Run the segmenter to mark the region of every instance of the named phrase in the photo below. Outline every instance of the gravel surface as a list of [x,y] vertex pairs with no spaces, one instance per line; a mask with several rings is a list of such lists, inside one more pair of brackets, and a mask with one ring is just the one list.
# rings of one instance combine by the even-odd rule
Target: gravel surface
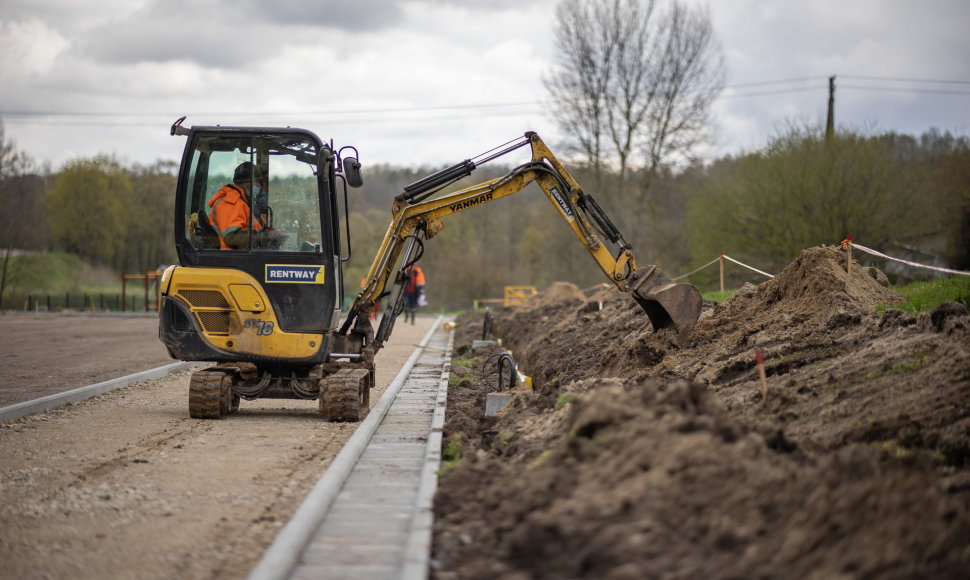
[[1,314],[0,319],[0,407],[34,399],[143,371],[174,362],[158,338],[158,322],[156,316],[74,315],[42,314]]
[[[195,420],[188,418],[188,372],[119,389],[102,396],[0,426],[0,578],[244,578],[356,428],[356,424],[327,423],[319,417],[315,401],[271,400],[243,401],[239,412],[224,420]],[[53,384],[72,388],[172,362],[166,355],[155,358],[134,345],[139,341],[147,351],[156,346],[154,319],[133,319],[0,317],[0,329],[17,328],[31,340],[2,342],[4,392],[44,396]],[[378,378],[372,400],[376,401],[433,323],[426,317],[413,325],[398,323],[393,338],[377,356]],[[31,374],[29,364],[9,369],[6,362],[34,360],[44,379],[19,376]],[[37,353],[44,342],[59,348],[44,363]],[[82,379],[71,373],[71,365],[84,368]],[[47,376],[65,377],[52,382]]]

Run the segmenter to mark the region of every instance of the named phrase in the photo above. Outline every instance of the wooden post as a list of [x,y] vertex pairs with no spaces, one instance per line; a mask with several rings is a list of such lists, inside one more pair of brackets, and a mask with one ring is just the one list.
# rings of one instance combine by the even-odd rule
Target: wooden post
[[150,310],[149,301],[150,285],[149,272],[145,271],[144,279],[145,299],[145,312],[148,312]]
[[826,127],[825,137],[826,143],[830,142],[834,135],[834,117],[835,95],[835,76],[831,76],[829,79],[829,94]]
[[847,272],[851,277],[852,261],[852,235],[848,234],[846,239],[847,241]]
[[723,294],[725,290],[724,283],[724,256],[722,252],[719,256],[720,283],[720,291],[722,295],[720,299],[723,299]]
[[768,384],[766,378],[766,373],[763,362],[762,353],[760,349],[756,349],[756,361],[758,369],[761,386],[762,402],[766,401],[768,393]]
[[124,312],[126,308],[126,285],[127,279],[125,274],[122,274],[122,280],[121,305],[121,312]]

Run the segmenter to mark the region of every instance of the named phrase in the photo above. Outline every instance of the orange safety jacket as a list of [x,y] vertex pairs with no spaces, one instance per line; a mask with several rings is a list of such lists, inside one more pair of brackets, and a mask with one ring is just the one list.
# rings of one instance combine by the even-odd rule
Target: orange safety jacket
[[[230,249],[225,240],[225,236],[240,230],[248,230],[250,221],[250,208],[243,189],[235,184],[229,184],[224,186],[209,200],[208,205],[211,210],[209,214],[209,221],[218,233],[220,244],[220,249]],[[259,219],[253,221],[253,229],[258,231],[264,229]]]
[[409,270],[410,276],[404,292],[411,294],[417,293],[420,287],[425,285],[425,276],[421,268],[417,266],[412,266]]

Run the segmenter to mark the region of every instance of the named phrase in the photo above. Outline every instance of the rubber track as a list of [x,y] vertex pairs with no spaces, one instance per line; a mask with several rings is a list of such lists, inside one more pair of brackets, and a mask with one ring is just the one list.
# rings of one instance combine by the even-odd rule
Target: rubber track
[[191,418],[221,418],[228,410],[228,405],[224,403],[224,394],[222,390],[222,381],[226,375],[219,371],[197,371],[191,376],[189,391],[189,410]]
[[341,422],[353,422],[360,421],[366,413],[366,409],[362,408],[361,393],[361,382],[367,380],[367,375],[355,376],[351,373],[339,374],[329,379],[329,385],[325,394],[327,413],[330,421]]

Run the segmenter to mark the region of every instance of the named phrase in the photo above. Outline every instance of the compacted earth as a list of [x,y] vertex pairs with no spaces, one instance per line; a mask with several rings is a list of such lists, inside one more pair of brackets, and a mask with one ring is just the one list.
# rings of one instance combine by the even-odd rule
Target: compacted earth
[[[192,419],[188,411],[189,371],[120,388],[91,399],[0,424],[0,579],[33,579],[236,580],[245,578],[354,432],[358,424],[326,422],[320,417],[316,401],[281,399],[243,400],[238,412],[218,420]],[[157,320],[93,316],[25,316],[0,316],[0,328],[19,334],[21,340],[0,341],[0,407],[172,362],[157,338]],[[435,322],[419,315],[415,325],[398,322],[393,337],[376,356],[377,375],[372,400],[376,402]]]
[[[475,313],[458,319],[442,469],[435,505],[433,576],[438,579],[646,578],[966,578],[970,567],[970,319],[963,304],[949,303],[917,316],[892,307],[904,299],[877,281],[882,273],[855,265],[848,275],[842,251],[820,246],[805,251],[778,276],[758,286],[747,285],[722,304],[706,303],[700,320],[682,345],[667,328],[656,332],[631,297],[609,289],[587,297],[573,285],[557,283],[522,306],[495,310],[490,321]],[[495,416],[484,416],[486,394],[497,390],[497,355],[508,350],[533,386],[516,385],[510,404]],[[502,346],[470,347],[487,334]],[[761,352],[766,381],[760,379],[756,353]]]
[[135,315],[72,313],[53,314],[0,313],[0,407],[6,406],[113,379],[177,362],[171,358],[158,337],[158,318],[152,315]]

